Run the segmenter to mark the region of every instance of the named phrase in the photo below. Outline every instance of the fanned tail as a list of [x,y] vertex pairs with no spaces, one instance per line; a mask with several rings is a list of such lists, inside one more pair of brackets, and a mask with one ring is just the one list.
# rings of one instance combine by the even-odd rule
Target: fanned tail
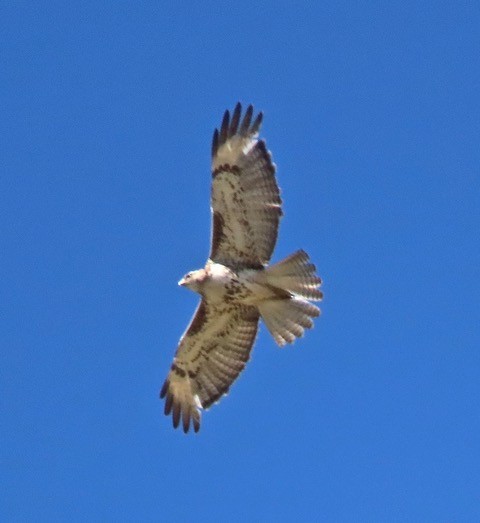
[[291,343],[298,337],[303,336],[305,328],[313,328],[312,318],[320,316],[320,309],[307,300],[319,301],[323,298],[323,294],[319,289],[322,280],[316,275],[316,267],[309,261],[309,257],[303,250],[299,250],[281,261],[267,268],[263,274],[263,283],[273,291],[273,296],[261,302],[258,307],[264,322],[278,345],[283,346],[287,343]]

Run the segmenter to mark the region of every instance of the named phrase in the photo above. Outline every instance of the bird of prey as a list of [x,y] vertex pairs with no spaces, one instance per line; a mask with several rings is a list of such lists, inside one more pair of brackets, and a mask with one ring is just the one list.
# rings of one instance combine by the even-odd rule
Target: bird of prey
[[190,324],[181,338],[169,373],[160,392],[160,397],[165,399],[165,415],[172,414],[174,428],[178,427],[181,420],[185,434],[192,424],[195,433],[200,429],[201,409],[207,409],[225,394],[244,368],[250,356],[261,318],[277,344],[282,346],[303,335],[304,329],[313,327],[312,318],[319,316],[321,310],[310,302],[322,300],[321,280],[316,274],[316,269],[302,249],[275,264],[268,266],[277,238],[279,223],[282,214],[280,192],[275,175],[275,166],[264,141],[257,139],[263,116],[261,112],[254,118],[253,106],[249,105],[242,119],[242,107],[238,102],[232,114],[226,110],[220,129],[215,129],[212,144],[212,175],[211,198],[212,224],[210,254],[204,268],[189,272],[178,283],[200,294],[201,300]]

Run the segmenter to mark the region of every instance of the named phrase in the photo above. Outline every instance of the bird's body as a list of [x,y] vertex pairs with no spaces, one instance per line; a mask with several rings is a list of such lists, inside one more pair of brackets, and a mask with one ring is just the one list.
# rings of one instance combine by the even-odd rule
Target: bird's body
[[269,285],[266,276],[268,276],[264,269],[243,269],[236,272],[232,269],[222,264],[208,261],[205,268],[190,272],[178,284],[200,294],[209,303],[222,303],[236,305],[251,305],[259,307],[266,300],[272,299],[281,294],[280,289]]
[[225,114],[220,131],[215,130],[212,148],[212,234],[210,255],[204,268],[189,273],[178,283],[202,295],[201,301],[191,322],[181,339],[169,374],[159,395],[165,399],[165,414],[172,413],[174,428],[182,421],[184,431],[188,432],[191,422],[196,432],[200,426],[200,409],[208,407],[226,393],[248,361],[261,317],[279,347],[292,342],[314,324],[312,319],[320,314],[320,310],[308,300],[322,300],[321,282],[305,251],[298,251],[274,265],[268,265],[276,241],[279,221],[282,214],[279,189],[275,177],[275,168],[264,142],[256,139],[262,118],[261,112],[252,123],[253,107],[249,106],[241,122],[241,104],[237,104],[231,119],[228,110]]

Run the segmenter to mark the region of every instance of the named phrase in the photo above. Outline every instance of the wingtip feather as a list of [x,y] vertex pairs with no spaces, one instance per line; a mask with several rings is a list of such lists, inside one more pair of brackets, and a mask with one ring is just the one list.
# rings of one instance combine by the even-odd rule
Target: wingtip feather
[[219,143],[219,134],[218,129],[215,129],[214,132],[212,140],[212,157],[213,157],[217,154]]
[[238,127],[241,115],[241,111],[242,107],[240,102],[238,102],[235,107],[230,124],[229,134],[229,138],[235,135],[238,129]]
[[241,126],[240,130],[240,134],[243,136],[247,136],[249,134],[249,130],[252,117],[253,113],[253,106],[251,103],[247,108]]
[[159,397],[165,400],[164,411],[164,415],[172,415],[172,424],[175,429],[179,427],[181,422],[183,430],[185,433],[189,432],[191,425],[196,433],[200,428],[201,416],[200,409],[201,405],[194,395],[190,400],[175,393],[175,385],[172,391],[172,382],[168,377],[162,386]]
[[172,415],[173,425],[174,428],[178,428],[180,422],[181,410],[181,406],[179,402],[175,401],[173,404],[173,411]]
[[251,131],[250,131],[252,135],[256,135],[258,133],[262,123],[263,119],[263,112],[259,112],[254,121],[254,122],[251,127]]
[[224,114],[221,126],[220,137],[220,142],[223,143],[227,140],[229,133],[229,129],[230,115],[229,110],[226,110]]

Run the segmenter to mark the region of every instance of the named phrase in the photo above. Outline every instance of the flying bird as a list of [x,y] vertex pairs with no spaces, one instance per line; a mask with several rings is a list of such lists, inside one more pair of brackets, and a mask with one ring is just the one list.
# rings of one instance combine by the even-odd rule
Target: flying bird
[[304,329],[313,327],[312,318],[319,316],[321,310],[310,302],[322,300],[321,280],[316,274],[316,269],[302,249],[275,264],[268,266],[277,238],[279,223],[282,214],[280,192],[275,175],[275,166],[264,141],[257,139],[263,116],[261,111],[254,119],[253,106],[249,105],[242,119],[242,107],[238,102],[232,114],[226,110],[220,129],[215,129],[212,144],[212,175],[211,198],[212,224],[210,254],[204,268],[189,272],[178,283],[200,294],[201,300],[189,325],[181,338],[169,373],[160,392],[160,398],[165,398],[164,414],[173,416],[173,425],[176,429],[181,422],[185,433],[193,426],[195,433],[200,429],[201,409],[207,409],[225,395],[248,361],[257,334],[260,317],[277,344],[283,346],[304,335]]

